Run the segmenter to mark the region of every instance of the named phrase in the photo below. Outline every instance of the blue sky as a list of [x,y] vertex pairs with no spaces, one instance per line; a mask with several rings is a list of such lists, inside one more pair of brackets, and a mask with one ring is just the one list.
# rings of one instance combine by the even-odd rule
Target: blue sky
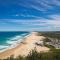
[[60,0],[0,0],[0,31],[60,31]]

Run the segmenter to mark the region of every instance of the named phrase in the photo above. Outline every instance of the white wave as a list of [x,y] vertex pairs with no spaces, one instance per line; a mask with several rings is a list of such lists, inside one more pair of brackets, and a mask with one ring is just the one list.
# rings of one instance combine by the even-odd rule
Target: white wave
[[9,39],[11,40],[7,40],[6,43],[8,44],[12,44],[12,45],[18,42],[20,42],[20,39],[21,41],[23,37],[18,35],[19,36],[16,36],[12,38]]
[[[31,34],[25,35],[27,34],[22,34],[27,36],[23,37],[24,36],[20,37],[22,36],[17,36],[12,39],[7,41],[6,43],[10,44],[11,46],[9,47],[13,48],[20,44],[21,41],[24,41],[22,40],[30,35]],[[14,40],[15,39],[17,40]]]
[[22,38],[22,36],[16,36],[9,39],[12,40],[16,40],[20,38]]
[[6,50],[8,50],[6,49],[10,46],[0,45],[0,52],[2,52]]
[[5,43],[12,44],[18,42],[16,41],[8,41]]
[[28,35],[26,34],[28,33],[24,33],[24,34],[21,35],[23,36]]
[[1,45],[0,44],[0,49],[7,48],[9,46]]
[[7,45],[8,46],[3,45],[5,46],[0,45],[0,50],[1,48],[0,52],[2,52],[9,49],[14,48],[19,45],[22,40],[23,42],[23,39],[31,35],[29,34],[21,34],[25,36],[22,36],[20,35],[19,37],[19,35],[9,39],[9,40],[6,41]]

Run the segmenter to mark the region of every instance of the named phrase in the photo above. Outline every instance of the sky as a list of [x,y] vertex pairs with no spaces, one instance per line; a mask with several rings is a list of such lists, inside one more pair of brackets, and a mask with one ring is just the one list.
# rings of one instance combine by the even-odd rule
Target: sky
[[0,0],[0,31],[60,31],[60,0]]

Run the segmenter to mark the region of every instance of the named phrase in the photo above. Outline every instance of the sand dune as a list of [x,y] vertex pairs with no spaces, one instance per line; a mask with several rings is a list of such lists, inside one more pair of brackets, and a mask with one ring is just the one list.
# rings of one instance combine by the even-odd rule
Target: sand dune
[[[29,36],[25,38],[23,42],[19,43],[21,44],[15,48],[10,49],[1,53],[0,54],[0,59],[3,59],[8,57],[12,55],[14,55],[14,57],[17,57],[19,55],[23,56],[27,56],[32,49],[36,48],[36,49],[38,52],[43,51],[44,51],[44,52],[49,50],[49,48],[43,46],[39,46],[34,43],[39,42],[45,38],[46,37],[40,36],[39,35],[38,37],[37,32],[32,32]],[[42,43],[42,42],[41,41],[41,43]]]

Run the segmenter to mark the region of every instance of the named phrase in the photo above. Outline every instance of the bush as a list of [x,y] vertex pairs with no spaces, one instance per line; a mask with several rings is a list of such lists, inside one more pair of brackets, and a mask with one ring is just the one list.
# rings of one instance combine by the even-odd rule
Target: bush
[[31,50],[33,51],[31,52],[30,53],[27,57],[26,56],[27,60],[40,60],[41,59],[41,55],[35,50]]
[[13,55],[10,57],[6,59],[3,60],[60,60],[60,49],[53,49],[55,50],[51,50],[48,52],[41,52],[39,53],[35,50],[33,50],[29,53],[31,54],[27,54],[29,55],[25,57],[19,56],[17,58],[13,58],[14,56]]

